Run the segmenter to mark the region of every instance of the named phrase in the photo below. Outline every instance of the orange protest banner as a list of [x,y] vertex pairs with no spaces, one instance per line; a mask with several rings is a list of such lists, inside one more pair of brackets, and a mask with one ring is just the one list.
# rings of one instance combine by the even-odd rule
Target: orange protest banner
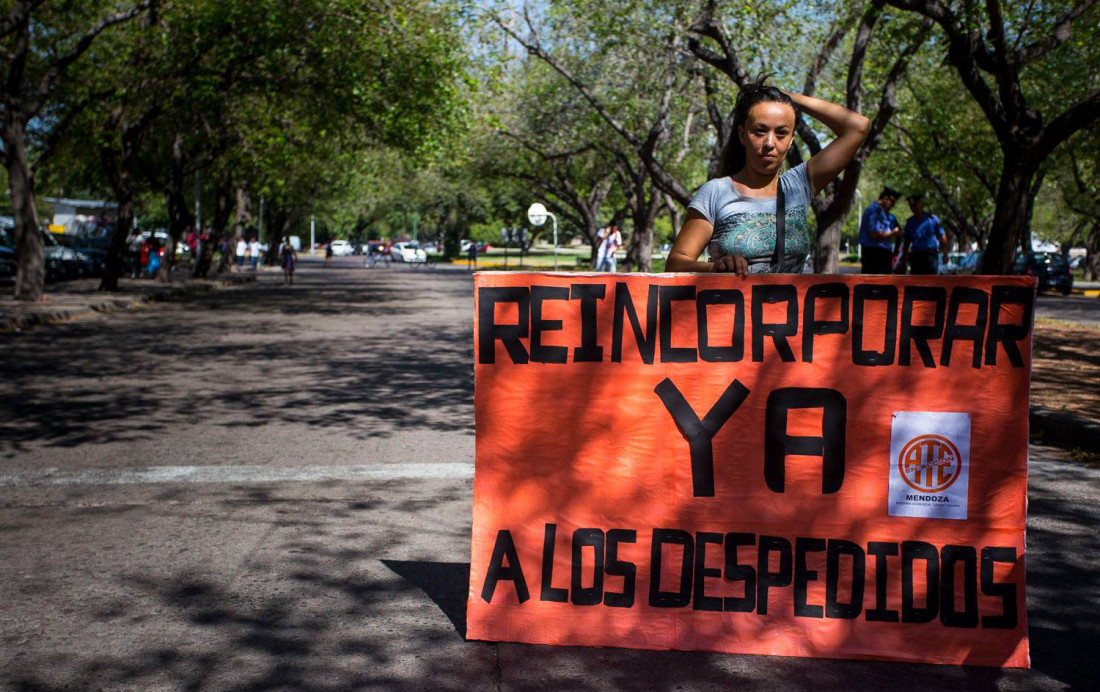
[[468,621],[470,639],[520,642],[1024,667],[1029,665],[1024,578],[1029,386],[1034,279],[1021,277],[937,277],[521,274],[481,273],[475,279],[476,464]]

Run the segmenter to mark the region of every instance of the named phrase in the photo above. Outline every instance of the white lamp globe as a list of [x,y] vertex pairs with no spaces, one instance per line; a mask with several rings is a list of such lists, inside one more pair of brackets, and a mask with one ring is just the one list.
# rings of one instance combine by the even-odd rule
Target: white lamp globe
[[536,202],[530,206],[527,212],[527,216],[530,223],[535,226],[540,226],[544,224],[547,218],[548,213],[544,205]]

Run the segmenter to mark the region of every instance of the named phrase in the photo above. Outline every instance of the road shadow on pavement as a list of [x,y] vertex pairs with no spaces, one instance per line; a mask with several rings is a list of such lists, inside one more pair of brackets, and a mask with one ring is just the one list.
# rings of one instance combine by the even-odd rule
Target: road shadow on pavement
[[386,438],[399,431],[445,431],[473,436],[472,311],[458,312],[455,307],[472,305],[472,284],[468,276],[455,273],[388,272],[384,275],[347,269],[308,273],[294,286],[252,285],[179,300],[97,322],[79,322],[0,337],[0,456],[11,457],[32,447],[74,448],[82,445],[154,440],[184,425],[196,429],[210,426],[230,430],[285,423],[337,432],[359,440]]
[[396,574],[423,591],[440,609],[454,626],[457,633],[464,639],[466,638],[466,609],[469,586],[470,563],[448,563],[413,561],[400,561],[383,559],[382,563]]

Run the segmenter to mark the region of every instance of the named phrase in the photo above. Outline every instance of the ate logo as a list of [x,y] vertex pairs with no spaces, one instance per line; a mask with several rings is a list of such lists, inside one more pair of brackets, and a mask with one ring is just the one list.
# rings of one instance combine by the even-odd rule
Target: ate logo
[[901,474],[907,484],[914,489],[923,493],[936,493],[944,491],[952,485],[961,473],[961,456],[955,444],[943,436],[931,434],[925,434],[914,438],[904,446],[897,460]]

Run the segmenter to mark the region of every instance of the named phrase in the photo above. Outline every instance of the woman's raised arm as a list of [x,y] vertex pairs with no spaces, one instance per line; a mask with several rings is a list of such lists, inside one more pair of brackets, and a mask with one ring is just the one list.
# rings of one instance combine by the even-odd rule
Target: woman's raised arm
[[789,96],[799,109],[825,125],[837,135],[836,139],[811,158],[807,165],[807,172],[815,194],[826,186],[846,167],[866,138],[870,127],[870,121],[864,116],[833,103],[812,97],[790,92]]

